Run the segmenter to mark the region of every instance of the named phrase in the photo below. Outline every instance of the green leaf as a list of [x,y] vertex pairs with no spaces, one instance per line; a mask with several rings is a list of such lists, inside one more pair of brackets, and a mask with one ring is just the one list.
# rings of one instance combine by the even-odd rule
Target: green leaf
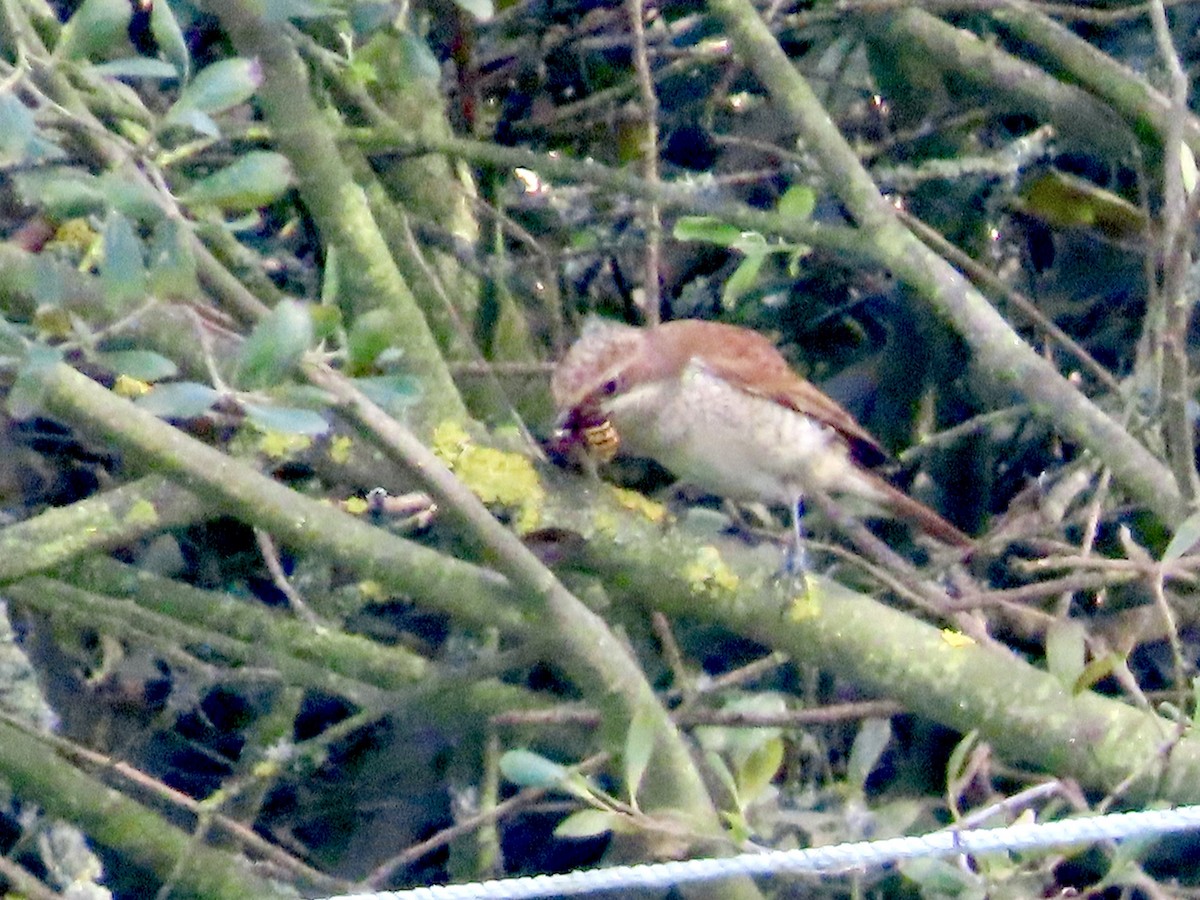
[[797,184],[790,186],[778,202],[777,210],[781,215],[800,220],[806,220],[810,219],[815,208],[816,202],[816,196],[813,190],[806,185]]
[[1047,630],[1045,642],[1045,652],[1048,671],[1065,689],[1072,690],[1085,669],[1086,654],[1085,643],[1085,629],[1077,619],[1063,619],[1052,622]]
[[647,702],[638,704],[631,722],[626,737],[624,753],[624,771],[626,787],[631,805],[637,807],[637,798],[642,780],[654,750],[658,721],[653,707]]
[[[761,233],[752,231],[743,231],[731,247],[747,256],[760,255],[765,255],[769,249],[766,239]],[[782,247],[775,247],[776,251],[782,250]]]
[[413,377],[404,375],[387,375],[354,379],[354,384],[372,401],[394,417],[401,417],[419,401],[422,395],[419,384]]
[[30,340],[21,328],[0,314],[0,353],[6,361],[16,358],[24,358],[30,346]]
[[1077,694],[1087,690],[1120,668],[1125,661],[1116,653],[1106,653],[1092,659],[1084,668],[1074,683],[1071,687],[1072,693]]
[[107,171],[95,182],[102,193],[106,203],[133,221],[145,225],[153,225],[165,219],[161,197],[145,180],[136,177],[131,173],[118,168]]
[[1200,512],[1196,512],[1187,517],[1178,527],[1163,553],[1162,562],[1172,562],[1179,559],[1197,545],[1200,541]]
[[195,257],[185,227],[174,218],[162,218],[152,236],[149,253],[149,285],[151,293],[158,298],[186,300],[198,296],[200,292]]
[[310,311],[314,328],[314,336],[317,341],[327,340],[335,336],[342,327],[343,319],[341,311],[337,306],[321,304],[310,307]]
[[256,325],[240,349],[234,383],[245,390],[275,386],[292,372],[313,342],[313,329],[311,317],[306,306],[293,300],[283,300]]
[[722,307],[727,310],[732,309],[743,295],[752,288],[756,281],[766,256],[762,253],[756,253],[746,256],[726,281],[722,293]]
[[1120,196],[1080,177],[1056,170],[1048,170],[1022,185],[1019,196],[1020,210],[1054,227],[1094,228],[1113,240],[1142,239],[1148,226],[1146,211]]
[[189,381],[183,381],[158,385],[149,393],[135,399],[135,404],[150,413],[164,419],[191,419],[205,415],[222,395],[211,386]]
[[342,11],[338,8],[323,2],[311,2],[311,0],[260,0],[264,20],[268,22],[285,22],[293,20],[310,20],[342,15]]
[[610,810],[590,809],[579,810],[560,821],[553,831],[554,835],[560,838],[583,839],[596,837],[617,829],[621,818],[619,814]]
[[[118,59],[94,65],[91,70],[103,76],[113,78],[144,79],[166,80],[180,78],[179,73],[175,66],[168,62],[154,58],[138,56]],[[161,4],[155,3],[156,8]]]
[[563,787],[572,773],[570,769],[529,750],[517,749],[503,753],[498,765],[501,773],[508,781],[521,787],[544,788]]
[[934,898],[954,898],[958,900],[983,900],[987,895],[986,887],[981,877],[957,864],[944,860],[926,857],[900,861],[899,868],[903,876],[919,887],[921,897]]
[[744,804],[750,804],[763,795],[779,771],[784,759],[785,745],[781,737],[777,736],[766,741],[752,751],[739,765],[736,775],[740,796]]
[[54,54],[60,58],[84,58],[93,59],[111,50],[127,49],[129,45],[128,36],[128,26],[132,17],[132,7],[129,0],[84,0],[62,29]]
[[6,399],[8,412],[14,419],[23,420],[32,418],[43,412],[44,400],[46,393],[45,378],[51,369],[62,361],[62,353],[58,349],[42,343],[35,343],[30,345]]
[[699,217],[682,217],[677,221],[673,230],[673,235],[677,240],[706,242],[728,247],[734,246],[742,237],[742,229],[712,217],[701,216]]
[[852,746],[847,766],[847,781],[860,792],[864,791],[867,780],[876,767],[892,737],[891,723],[889,719],[878,718],[865,720],[860,727]]
[[184,113],[198,112],[211,116],[221,113],[246,102],[261,85],[263,76],[261,66],[257,60],[235,57],[210,64],[196,74],[195,78],[182,90],[178,98],[165,117],[165,123],[179,124]]
[[121,374],[146,382],[153,382],[175,377],[179,369],[173,361],[155,352],[146,350],[126,350],[96,353],[96,361],[114,373]]
[[395,317],[390,311],[383,309],[375,309],[357,317],[350,326],[347,337],[347,372],[352,375],[358,375],[371,371],[380,355],[396,342],[396,326]]
[[100,278],[106,305],[111,313],[118,313],[127,310],[144,299],[147,293],[147,282],[142,243],[129,221],[124,215],[114,210],[109,214],[102,233],[103,255],[100,265]]
[[492,0],[453,0],[454,4],[471,15],[479,22],[486,22],[493,18],[494,14],[494,5]]
[[325,434],[329,429],[330,425],[320,414],[312,410],[302,408],[275,406],[242,402],[242,406],[249,421],[262,430],[276,433],[315,436]]
[[979,734],[977,730],[972,730],[963,736],[951,753],[946,764],[946,779],[947,785],[955,785],[962,779],[967,763],[979,740]]
[[40,135],[32,112],[11,92],[0,93],[0,166],[7,168],[20,164],[34,163],[63,157],[64,153],[60,148]]
[[104,211],[107,203],[97,178],[88,173],[73,168],[57,167],[49,170],[17,174],[14,178],[20,196],[25,203],[42,210],[55,219],[66,220]]
[[159,1],[151,3],[150,14],[150,29],[161,54],[177,71],[179,77],[186,82],[191,76],[191,57],[180,26],[169,3]]
[[214,206],[226,211],[248,211],[274,202],[288,191],[294,182],[291,166],[286,157],[276,153],[264,151],[253,151],[240,157],[228,167],[217,171],[193,185],[184,194],[182,199],[190,205]]

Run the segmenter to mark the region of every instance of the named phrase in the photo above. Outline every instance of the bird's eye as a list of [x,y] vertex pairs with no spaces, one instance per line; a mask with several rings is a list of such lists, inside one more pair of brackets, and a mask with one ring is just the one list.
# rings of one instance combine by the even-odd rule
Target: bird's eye
[[600,392],[603,396],[611,396],[617,392],[619,385],[618,379],[613,378],[609,380],[602,385]]

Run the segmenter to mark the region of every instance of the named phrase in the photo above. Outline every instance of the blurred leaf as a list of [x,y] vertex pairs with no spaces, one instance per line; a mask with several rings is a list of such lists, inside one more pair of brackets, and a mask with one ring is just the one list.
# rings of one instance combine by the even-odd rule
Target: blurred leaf
[[196,262],[187,231],[181,223],[171,218],[162,218],[152,235],[148,261],[150,293],[159,298],[188,300],[199,296],[200,290],[196,270]]
[[39,133],[33,113],[11,92],[0,93],[0,165],[6,169],[18,165],[62,158],[65,154],[58,146],[42,137]]
[[1117,653],[1107,653],[1094,658],[1085,666],[1073,685],[1070,686],[1073,693],[1081,693],[1091,688],[1098,682],[1109,676],[1123,664],[1122,658]]
[[133,401],[141,408],[163,419],[190,419],[205,415],[220,397],[220,392],[208,385],[187,381],[157,385],[150,393]]
[[404,375],[387,375],[353,379],[354,383],[370,400],[393,416],[400,417],[420,400],[421,392],[419,384],[413,377]]
[[300,408],[275,406],[243,402],[242,406],[249,421],[264,431],[295,435],[318,436],[326,433],[329,429],[330,425],[320,414],[312,410]]
[[42,343],[34,343],[29,346],[6,400],[8,412],[14,419],[23,420],[32,418],[42,413],[46,391],[45,384],[45,377],[51,369],[62,361],[62,353],[58,349]]
[[892,737],[892,730],[890,720],[884,718],[866,719],[861,725],[853,743],[847,765],[847,781],[860,792],[864,791],[867,780],[876,767]]
[[150,29],[161,54],[177,71],[178,76],[185,82],[191,77],[191,57],[180,26],[169,3],[159,0],[152,3],[150,9]]
[[173,361],[155,352],[147,350],[125,350],[121,351],[101,352],[96,354],[96,361],[111,371],[146,382],[153,382],[175,377],[179,369]]
[[899,868],[903,876],[918,886],[921,898],[953,898],[957,900],[985,900],[987,893],[985,881],[979,876],[964,867],[946,860],[924,857],[900,861]]
[[732,309],[743,295],[752,288],[756,281],[766,256],[762,253],[755,253],[745,257],[726,281],[722,291],[722,307],[727,310]]
[[761,797],[773,781],[780,769],[784,760],[785,744],[781,737],[777,736],[764,742],[753,750],[741,763],[736,774],[740,797],[743,803],[748,805]]
[[946,779],[947,785],[955,785],[961,781],[964,776],[967,764],[973,751],[979,740],[978,731],[972,730],[963,736],[951,753],[946,764]]
[[560,787],[566,783],[572,772],[568,768],[531,751],[523,749],[509,750],[501,756],[499,763],[500,772],[508,781],[521,787],[548,788]]
[[62,29],[54,54],[60,58],[83,58],[94,59],[107,51],[128,49],[128,26],[132,17],[132,8],[129,0],[84,0]]
[[706,242],[728,247],[735,245],[742,238],[742,229],[712,217],[689,217],[680,217],[674,226],[673,235],[677,240]]
[[167,113],[164,122],[172,124],[181,122],[180,117],[185,113],[198,112],[213,116],[242,104],[252,97],[262,82],[262,69],[257,60],[236,57],[212,63],[197,73],[195,77],[182,91],[174,104]]
[[730,247],[748,256],[763,255],[770,249],[765,238],[761,233],[752,231],[743,231]]
[[104,211],[108,205],[98,179],[89,173],[77,169],[65,167],[57,167],[40,171],[19,173],[13,177],[21,199],[30,206],[42,210],[51,217],[61,221]]
[[457,6],[474,17],[478,22],[486,22],[493,18],[494,14],[494,6],[491,0],[452,0]]
[[240,157],[226,168],[217,171],[193,185],[184,194],[182,199],[190,205],[214,206],[227,211],[245,211],[259,208],[275,201],[288,191],[293,183],[293,173],[288,159],[280,154],[264,151],[253,151]]
[[34,313],[31,322],[40,337],[47,339],[57,339],[64,340],[75,336],[76,320],[67,309],[56,303],[40,303]]
[[1196,189],[1198,174],[1195,156],[1188,144],[1184,141],[1180,146],[1180,163],[1182,184],[1185,192],[1190,194]]
[[1045,651],[1047,670],[1065,689],[1072,690],[1085,667],[1086,656],[1084,627],[1079,621],[1072,619],[1063,619],[1052,622],[1046,632]]
[[292,300],[283,300],[264,318],[256,325],[240,349],[235,379],[237,386],[245,390],[275,386],[291,373],[312,344],[313,338],[312,321],[307,306]]
[[778,202],[777,211],[782,215],[801,220],[809,220],[816,206],[816,196],[814,191],[806,185],[797,184],[790,186]]
[[161,196],[143,179],[137,177],[132,173],[118,169],[111,169],[100,176],[96,183],[107,203],[133,221],[145,225],[153,225],[165,219]]
[[1162,555],[1162,562],[1172,562],[1179,559],[1195,547],[1200,541],[1200,511],[1188,516],[1177,528]]
[[22,329],[0,314],[0,356],[9,359],[20,357],[24,357],[31,343]]
[[310,313],[312,318],[314,330],[314,336],[317,341],[327,340],[335,336],[342,326],[343,319],[341,310],[335,306],[322,304],[310,307]]
[[162,80],[180,78],[179,73],[175,66],[168,62],[154,58],[137,56],[117,59],[94,65],[92,71],[109,78],[151,79]]
[[269,22],[285,22],[293,20],[310,20],[344,14],[340,9],[324,2],[312,2],[312,0],[260,0],[264,19]]
[[189,128],[196,133],[206,137],[221,138],[220,128],[211,116],[199,110],[184,110],[173,116],[170,124]]
[[111,211],[106,221],[102,235],[103,245],[103,255],[100,265],[100,278],[106,304],[110,313],[118,313],[126,310],[146,298],[147,284],[143,246],[128,219],[118,211]]
[[358,375],[371,371],[380,355],[388,348],[395,344],[397,335],[394,315],[386,309],[375,309],[357,317],[350,326],[347,337],[347,370],[350,375]]
[[630,804],[636,808],[638,795],[643,777],[648,766],[654,749],[657,730],[657,720],[654,714],[654,710],[647,702],[638,705],[632,718],[626,737],[624,753],[624,775]]
[[[398,74],[400,78],[406,80],[410,79],[423,81],[429,84],[439,84],[441,77],[441,66],[425,39],[406,31],[396,36],[397,61],[399,68]],[[486,3],[488,0],[474,0],[474,2]]]
[[1130,239],[1143,237],[1148,227],[1147,216],[1139,207],[1085,179],[1055,170],[1050,170],[1023,185],[1019,194],[1020,208],[1026,213],[1052,226],[1095,228],[1108,237],[1114,239]]
[[591,809],[582,809],[571,814],[558,823],[553,832],[555,837],[564,838],[582,839],[596,837],[617,829],[621,822],[622,817],[617,813],[609,810]]

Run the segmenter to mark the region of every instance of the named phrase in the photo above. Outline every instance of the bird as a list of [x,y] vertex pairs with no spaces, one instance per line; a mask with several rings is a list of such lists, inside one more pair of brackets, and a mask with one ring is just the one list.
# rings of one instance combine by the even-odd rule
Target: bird
[[577,339],[554,368],[550,387],[559,416],[558,443],[592,448],[603,463],[620,451],[657,461],[683,482],[732,501],[788,506],[799,542],[802,502],[806,491],[864,501],[868,512],[902,519],[942,542],[965,549],[973,547],[973,540],[929,507],[912,498],[871,469],[889,457],[872,435],[844,408],[794,371],[771,341],[753,329],[705,320],[681,319],[643,328],[590,316]]

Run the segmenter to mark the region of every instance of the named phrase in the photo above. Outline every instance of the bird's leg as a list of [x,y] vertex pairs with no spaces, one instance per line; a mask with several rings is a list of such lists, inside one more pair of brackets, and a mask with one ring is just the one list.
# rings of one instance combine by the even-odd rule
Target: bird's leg
[[797,493],[790,507],[792,522],[792,538],[785,552],[784,567],[785,574],[794,577],[802,577],[806,575],[809,565],[803,524],[804,506],[803,495]]

